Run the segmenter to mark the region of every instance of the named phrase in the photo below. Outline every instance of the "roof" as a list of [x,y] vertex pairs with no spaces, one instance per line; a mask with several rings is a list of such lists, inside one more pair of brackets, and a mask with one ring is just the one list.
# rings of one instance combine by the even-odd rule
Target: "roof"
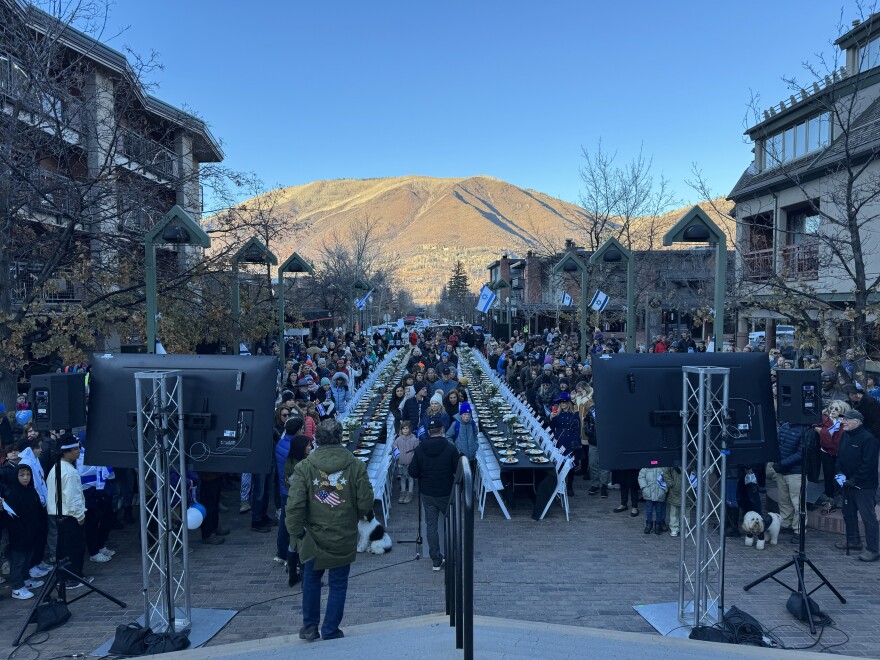
[[874,13],[867,18],[839,37],[834,43],[842,49],[846,49],[851,47],[856,44],[863,43],[874,36],[874,29],[880,27],[880,13]]
[[824,149],[782,166],[756,173],[751,173],[750,168],[745,171],[728,196],[733,201],[774,189],[791,187],[792,180],[805,181],[823,176],[845,156],[844,150],[848,146],[852,158],[857,160],[875,155],[880,147],[880,97],[863,112],[853,124],[848,136],[840,135]]
[[64,46],[77,52],[106,68],[114,71],[125,78],[135,91],[144,108],[153,115],[169,121],[191,132],[195,136],[194,144],[195,156],[202,162],[219,162],[223,160],[224,154],[220,144],[207,127],[204,121],[182,110],[146,93],[136,73],[129,63],[125,55],[68,24],[61,24],[57,18],[33,5],[22,0],[2,0],[11,8],[20,12],[24,21],[34,30],[46,32],[61,25],[59,40]]

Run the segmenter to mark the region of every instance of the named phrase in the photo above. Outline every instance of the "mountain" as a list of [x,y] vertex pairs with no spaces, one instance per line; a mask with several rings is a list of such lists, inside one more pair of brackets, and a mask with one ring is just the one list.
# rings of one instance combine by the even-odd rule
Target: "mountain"
[[[522,256],[528,249],[544,247],[549,240],[561,247],[566,237],[576,235],[565,224],[583,222],[587,213],[579,206],[487,176],[464,178],[435,178],[421,175],[378,179],[318,181],[299,186],[283,188],[278,199],[279,208],[291,214],[289,231],[281,232],[286,237],[272,247],[280,256],[296,251],[308,260],[316,257],[324,240],[333,232],[343,237],[357,219],[368,218],[376,223],[375,232],[385,249],[400,256],[399,279],[412,293],[417,302],[428,303],[437,299],[456,260],[461,259],[467,269],[472,289],[476,291],[488,278],[487,265],[504,253]],[[682,215],[680,210],[669,224]]]

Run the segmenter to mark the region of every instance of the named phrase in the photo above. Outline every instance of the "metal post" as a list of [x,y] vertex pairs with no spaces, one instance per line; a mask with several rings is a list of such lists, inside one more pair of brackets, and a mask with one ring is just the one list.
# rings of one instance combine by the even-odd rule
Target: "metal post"
[[724,313],[726,286],[726,274],[727,270],[726,255],[726,239],[723,232],[719,232],[716,249],[715,290],[714,298],[715,310],[715,315],[713,325],[715,347],[715,351],[719,352],[723,350],[724,333]]
[[626,322],[627,326],[626,345],[626,349],[627,353],[635,353],[636,337],[636,313],[634,299],[634,262],[631,254],[627,260],[627,307]]
[[234,259],[232,263],[232,304],[233,326],[233,355],[240,355],[241,330],[240,309],[240,296],[239,265],[238,260]]
[[581,296],[580,351],[580,356],[581,362],[586,361],[587,357],[587,277],[588,274],[585,267],[580,268],[581,282],[580,281]]
[[[729,392],[729,369],[717,367],[684,367],[683,374],[682,480],[683,486],[681,513],[679,620],[689,626],[710,625],[720,622],[723,612],[725,495],[726,491],[726,437],[725,422]],[[695,519],[691,520],[688,502],[692,492],[695,502]],[[689,476],[695,475],[697,485],[691,486]],[[692,564],[689,554],[692,547],[694,555]]]
[[[180,371],[147,371],[135,373],[136,404],[138,431],[139,484],[140,488],[142,565],[145,625],[157,632],[181,631],[191,626],[191,606],[188,559],[187,498],[183,429],[182,378]],[[171,469],[178,472],[177,483],[172,483]]]
[[145,239],[145,283],[146,305],[146,335],[147,353],[154,354],[156,350],[157,317],[157,279],[154,243],[150,234]]
[[285,298],[284,275],[284,268],[280,267],[278,273],[278,288],[279,310],[279,359],[280,367],[283,371],[286,357],[285,324]]

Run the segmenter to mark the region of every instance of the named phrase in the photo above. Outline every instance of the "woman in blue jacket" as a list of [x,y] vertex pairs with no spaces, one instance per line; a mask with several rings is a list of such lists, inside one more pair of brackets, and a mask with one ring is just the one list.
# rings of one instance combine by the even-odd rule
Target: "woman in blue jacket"
[[[557,445],[563,449],[566,455],[572,455],[577,463],[580,459],[581,445],[581,424],[579,414],[573,410],[570,392],[561,392],[554,402],[559,407],[550,414],[549,423]],[[568,495],[573,497],[573,481],[574,477],[573,470],[570,470],[566,478]]]

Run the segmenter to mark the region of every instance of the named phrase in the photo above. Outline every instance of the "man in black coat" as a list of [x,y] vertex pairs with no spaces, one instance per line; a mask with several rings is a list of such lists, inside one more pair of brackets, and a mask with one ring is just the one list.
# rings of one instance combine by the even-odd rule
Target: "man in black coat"
[[880,441],[863,426],[865,419],[861,412],[853,410],[844,415],[843,424],[845,431],[840,441],[837,459],[837,481],[844,489],[844,515],[847,539],[834,545],[839,549],[862,550],[857,516],[861,516],[865,530],[866,549],[857,559],[870,563],[880,559],[880,527],[875,514],[876,492],[878,485],[878,459],[880,459]]
[[440,547],[438,528],[439,515],[446,515],[459,461],[458,450],[444,438],[444,429],[441,421],[433,419],[428,424],[429,437],[415,449],[409,468],[409,476],[419,480],[420,497],[424,507],[429,551],[434,572],[440,570],[444,560]]
[[850,403],[854,409],[861,413],[864,419],[863,425],[868,432],[876,438],[880,438],[880,403],[873,399],[873,397],[865,395],[864,391],[851,384],[847,384],[843,388],[844,393],[847,394]]

